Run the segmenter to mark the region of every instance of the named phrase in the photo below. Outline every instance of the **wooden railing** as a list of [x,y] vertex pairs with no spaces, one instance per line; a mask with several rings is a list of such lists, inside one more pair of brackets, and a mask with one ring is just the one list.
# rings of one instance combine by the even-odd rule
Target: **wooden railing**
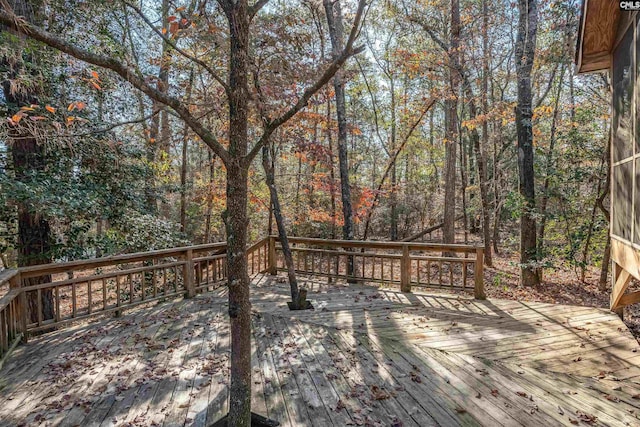
[[[25,341],[30,333],[54,329],[64,324],[92,316],[111,313],[119,314],[123,310],[137,305],[180,296],[190,297],[199,292],[212,291],[227,282],[226,242],[129,254],[95,259],[33,266],[0,273],[0,289],[8,289],[0,301],[0,363],[21,339]],[[398,284],[403,292],[410,292],[413,286],[437,287],[472,290],[476,298],[484,298],[483,277],[483,252],[481,247],[462,245],[446,245],[422,243],[351,241],[302,238],[290,238],[297,274],[329,277],[356,281]],[[271,236],[258,241],[247,249],[248,274],[252,275],[265,272],[275,273],[285,268],[278,237]],[[352,275],[347,272],[349,258],[354,266]]]
[[26,335],[26,317],[23,312],[23,308],[27,306],[24,300],[24,293],[19,289],[18,272],[14,270],[0,272],[0,288],[8,286],[9,290],[0,300],[0,368],[10,352],[20,341]]
[[[374,282],[389,284],[398,284],[403,292],[410,292],[413,286],[438,288],[461,289],[472,291],[477,299],[485,299],[483,280],[483,248],[469,245],[452,245],[419,243],[331,240],[293,237],[289,239],[297,273],[313,276],[323,276],[353,281]],[[270,265],[269,272],[286,269],[278,237],[271,236],[269,246],[276,255]],[[354,267],[351,275],[347,273],[349,257]]]

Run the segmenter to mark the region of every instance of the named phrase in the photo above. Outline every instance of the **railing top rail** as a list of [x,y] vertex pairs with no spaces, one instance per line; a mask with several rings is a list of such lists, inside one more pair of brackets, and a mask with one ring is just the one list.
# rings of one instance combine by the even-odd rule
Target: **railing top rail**
[[[412,242],[398,242],[376,241],[342,240],[310,238],[295,237],[289,237],[288,240],[292,243],[304,243],[322,246],[360,247],[383,249],[401,249],[407,246],[409,250],[431,250],[438,251],[465,252],[475,252],[479,249],[483,248],[482,246],[459,244],[418,243]],[[278,240],[278,236],[271,236]]]
[[8,282],[17,275],[19,274],[19,270],[15,269],[6,269],[2,271],[0,271],[0,286],[4,283]]
[[58,263],[43,264],[34,266],[20,268],[19,270],[23,278],[35,277],[44,274],[52,274],[64,272],[77,268],[93,268],[120,263],[142,261],[151,258],[164,257],[179,255],[189,250],[197,251],[221,248],[226,247],[226,242],[214,243],[175,248],[111,256],[85,260],[81,260]]
[[10,304],[15,298],[19,296],[23,289],[15,288],[13,289],[12,289],[0,299],[0,310],[2,310]]

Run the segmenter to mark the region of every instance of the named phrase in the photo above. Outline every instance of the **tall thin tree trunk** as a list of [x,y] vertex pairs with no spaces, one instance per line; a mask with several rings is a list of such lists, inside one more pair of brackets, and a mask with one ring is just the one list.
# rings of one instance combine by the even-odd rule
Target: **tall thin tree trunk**
[[[145,184],[145,196],[147,208],[152,215],[158,212],[158,198],[155,173],[153,171],[153,167],[158,159],[158,152],[165,150],[168,145],[168,138],[169,129],[167,112],[162,109],[160,102],[154,101],[152,104],[152,110],[155,114],[152,119],[149,134],[149,138],[146,150],[146,157],[148,165],[151,171],[148,175]],[[158,90],[164,92],[168,90],[169,46],[164,40],[162,46],[159,75],[156,86]],[[161,11],[163,28],[168,28],[169,4],[169,0],[162,0]]]
[[[337,139],[342,202],[343,220],[343,239],[352,241],[354,237],[353,214],[349,177],[349,171],[347,151],[347,128],[345,86],[344,72],[340,70],[335,75],[333,79],[336,103],[336,111],[338,123],[338,141]],[[333,56],[336,57],[343,50],[343,26],[341,5],[339,1],[323,0],[323,4],[326,12],[328,26],[332,47]],[[347,275],[353,277],[354,275],[354,258],[349,255],[347,263]]]
[[[469,223],[469,218],[467,214],[467,196],[466,189],[468,185],[467,178],[468,159],[464,145],[464,139],[460,131],[458,134],[458,140],[460,152],[459,160],[460,164],[461,192],[462,209],[464,236],[464,244],[468,243]],[[471,220],[473,223],[473,218]]]
[[[180,217],[181,231],[185,233],[186,227],[186,215],[187,193],[188,154],[188,146],[189,128],[185,123],[182,138],[182,161],[180,173],[180,180],[181,184],[180,189]],[[190,100],[194,77],[194,70],[192,69],[190,73],[189,81],[186,94],[187,102]]]
[[[593,205],[590,217],[590,220],[583,250],[580,268],[580,278],[581,282],[585,282],[586,274],[586,270],[588,259],[589,250],[595,224],[595,220],[598,207],[597,206],[597,199]],[[597,194],[599,194],[601,189],[602,181],[599,179],[597,189]]]
[[266,180],[270,195],[270,199],[273,215],[275,218],[278,230],[279,239],[281,244],[288,275],[288,279],[291,293],[291,308],[295,310],[306,308],[306,291],[300,292],[295,272],[295,266],[286,231],[284,218],[282,213],[275,180],[275,155],[270,152],[271,144],[265,144],[262,148],[262,165],[265,172]]
[[204,243],[211,243],[211,219],[213,207],[213,200],[215,189],[214,187],[215,183],[215,158],[213,154],[209,149],[208,151],[209,179],[209,184],[208,188],[206,209],[205,228],[205,234]]
[[611,250],[611,239],[608,235],[607,238],[603,256],[602,265],[599,279],[598,286],[599,291],[603,292],[607,290],[608,284],[609,283],[608,278]]
[[[391,183],[390,206],[391,215],[390,228],[390,240],[394,241],[398,240],[398,205],[397,196],[397,166],[395,160],[393,163],[391,173]],[[389,152],[393,153],[396,149],[397,130],[396,119],[396,102],[394,78],[392,74],[388,72],[390,87],[390,97],[391,103],[390,107],[391,123],[391,135],[390,148]]]
[[[544,255],[544,244],[546,228],[547,210],[547,206],[549,198],[551,176],[553,169],[554,160],[553,156],[555,147],[557,127],[557,123],[559,114],[559,105],[563,82],[564,72],[564,63],[559,77],[558,88],[554,104],[554,109],[550,131],[550,140],[546,158],[545,175],[543,186],[542,195],[540,201],[540,225],[538,231],[538,254]],[[542,278],[542,271],[539,271],[539,277]]]
[[536,208],[534,176],[533,123],[532,92],[531,74],[535,54],[537,27],[537,9],[536,0],[519,0],[519,22],[515,53],[517,81],[516,125],[518,144],[519,189],[523,200],[523,206],[521,214],[520,258],[521,266],[521,283],[526,286],[538,285],[539,281],[537,270]]
[[445,102],[445,120],[446,124],[445,149],[445,190],[444,213],[443,243],[455,243],[455,221],[456,175],[456,153],[458,128],[457,117],[457,101],[459,85],[459,56],[460,22],[459,0],[451,0],[451,26],[449,60],[450,62],[449,72],[450,88],[450,93]]
[[489,143],[488,114],[489,114],[488,97],[489,60],[488,31],[488,0],[482,0],[482,7],[483,23],[482,30],[483,48],[481,102],[484,117],[482,123],[482,139],[481,144],[474,144],[474,150],[476,157],[480,190],[482,213],[482,226],[484,249],[484,261],[487,266],[492,266],[491,234],[489,196],[489,182],[487,176],[487,158],[486,153]]

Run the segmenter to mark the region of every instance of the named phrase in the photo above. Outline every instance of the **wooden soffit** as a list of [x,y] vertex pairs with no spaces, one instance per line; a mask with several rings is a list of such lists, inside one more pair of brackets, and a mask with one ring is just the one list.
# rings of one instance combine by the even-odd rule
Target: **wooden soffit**
[[583,73],[608,69],[611,65],[611,53],[615,43],[621,13],[618,1],[608,0],[584,0],[582,8],[576,55],[576,60],[578,73]]

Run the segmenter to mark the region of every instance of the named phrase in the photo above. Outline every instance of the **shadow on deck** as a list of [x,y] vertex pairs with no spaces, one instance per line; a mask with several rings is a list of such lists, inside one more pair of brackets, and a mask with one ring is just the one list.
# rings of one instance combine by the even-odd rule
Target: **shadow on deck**
[[[286,309],[288,287],[258,274],[253,287],[253,410],[290,425],[335,426],[354,425],[441,426],[470,425],[638,425],[638,344],[618,317],[602,309],[497,300],[483,301],[432,293],[404,294],[394,290],[360,285],[342,286],[310,281],[306,285],[317,310],[293,313]],[[0,425],[105,425],[208,425],[227,412],[229,351],[230,337],[224,287],[210,294],[133,309],[120,318],[106,319],[43,335],[18,348],[0,372]]]

